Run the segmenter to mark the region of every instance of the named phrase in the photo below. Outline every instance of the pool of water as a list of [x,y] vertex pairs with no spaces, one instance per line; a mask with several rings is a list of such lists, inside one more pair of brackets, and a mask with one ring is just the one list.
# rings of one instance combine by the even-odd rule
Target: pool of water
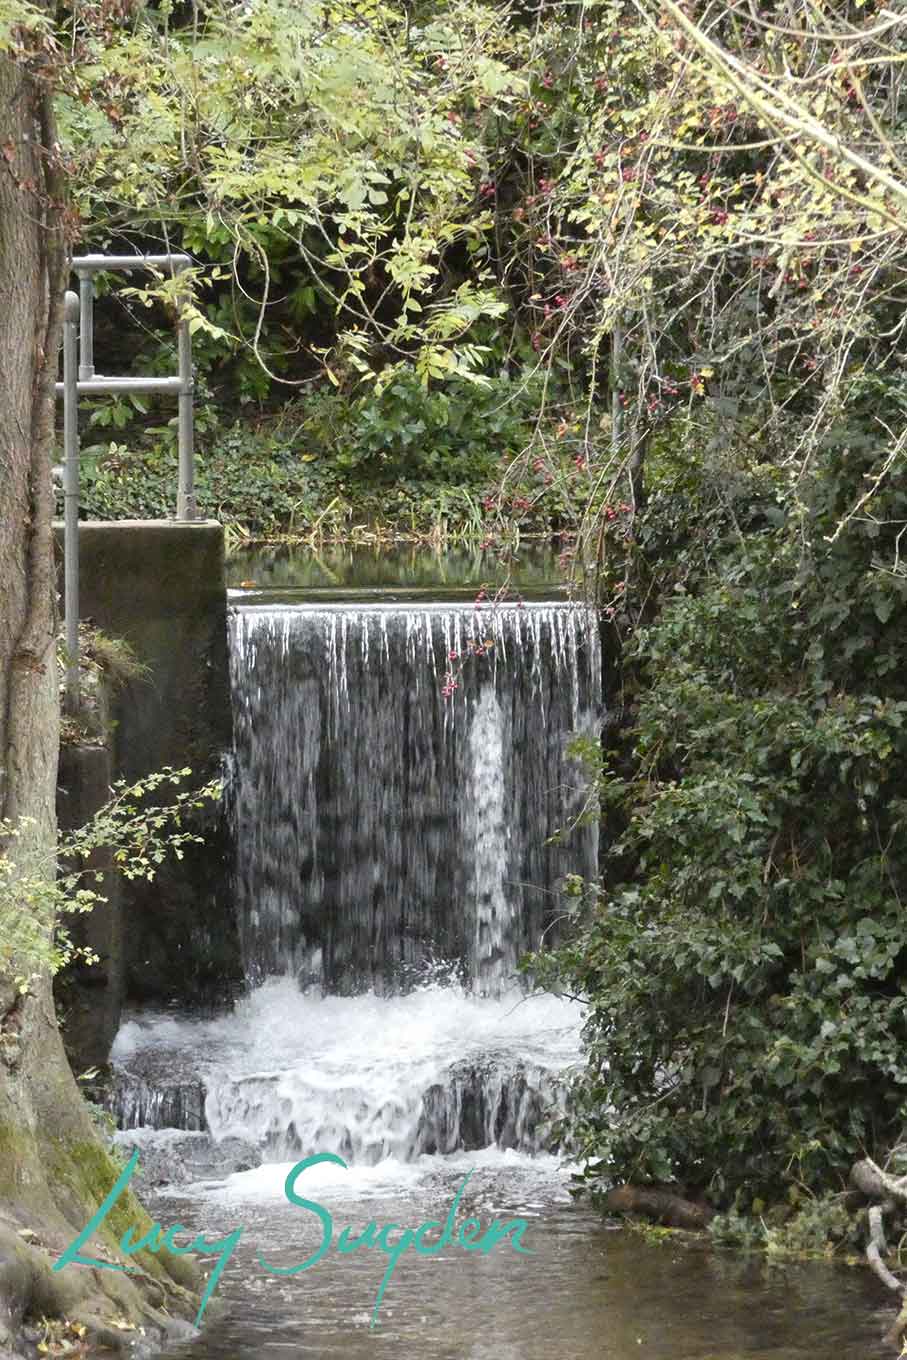
[[260,1168],[225,1183],[148,1205],[166,1224],[178,1220],[219,1236],[242,1224],[244,1235],[220,1283],[220,1314],[209,1321],[200,1339],[168,1350],[169,1360],[276,1360],[289,1356],[470,1360],[685,1360],[863,1360],[887,1354],[878,1338],[891,1319],[878,1287],[859,1270],[810,1263],[780,1268],[672,1240],[653,1245],[628,1230],[611,1228],[596,1212],[572,1204],[554,1160],[488,1152],[413,1164],[350,1170],[314,1168],[305,1193],[330,1213],[336,1234],[349,1224],[359,1233],[369,1221],[415,1227],[427,1220],[443,1220],[467,1170],[473,1171],[461,1206],[480,1221],[517,1214],[528,1220],[522,1242],[534,1254],[521,1256],[502,1243],[486,1256],[451,1247],[433,1259],[404,1254],[386,1288],[376,1327],[372,1327],[374,1300],[388,1260],[378,1249],[328,1255],[294,1278],[265,1274],[258,1259],[286,1268],[305,1260],[322,1240],[322,1226],[313,1213],[283,1200],[284,1167]]

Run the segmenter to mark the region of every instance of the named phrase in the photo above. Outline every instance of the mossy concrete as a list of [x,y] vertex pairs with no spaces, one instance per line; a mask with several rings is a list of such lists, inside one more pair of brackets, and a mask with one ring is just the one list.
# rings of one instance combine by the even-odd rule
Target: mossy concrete
[[[134,780],[166,766],[192,769],[191,784],[202,784],[218,774],[233,741],[228,675],[223,527],[214,521],[81,521],[79,530],[80,616],[106,634],[127,640],[148,675],[130,679],[112,696],[113,776]],[[123,973],[126,996],[146,999],[192,998],[227,987],[241,976],[239,943],[228,883],[228,843],[220,814],[207,813],[196,829],[206,837],[203,847],[187,847],[183,860],[165,862],[152,883],[136,880],[123,884]],[[62,526],[56,528],[62,556]]]

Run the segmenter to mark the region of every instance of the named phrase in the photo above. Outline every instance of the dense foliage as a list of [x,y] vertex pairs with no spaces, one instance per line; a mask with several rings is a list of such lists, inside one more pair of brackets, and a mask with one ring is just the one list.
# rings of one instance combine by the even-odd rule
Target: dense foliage
[[[904,922],[907,755],[907,654],[902,615],[907,581],[881,566],[907,513],[904,487],[877,496],[871,512],[830,543],[840,510],[875,459],[850,449],[802,487],[803,505],[792,515],[754,479],[718,508],[706,562],[695,531],[708,519],[701,504],[685,524],[691,543],[661,543],[662,588],[674,587],[651,623],[635,632],[623,653],[623,726],[613,733],[600,786],[608,849],[604,882],[578,903],[576,931],[556,956],[537,961],[541,977],[589,997],[591,1064],[577,1091],[578,1131],[597,1177],[685,1180],[725,1200],[735,1192],[778,1197],[787,1177],[812,1188],[837,1182],[864,1148],[877,1153],[896,1141],[907,1121],[907,934]],[[649,510],[652,523],[668,518],[659,498],[682,499],[684,486],[665,482]]]
[[[612,410],[621,435],[602,467],[634,504],[635,515],[593,520],[595,542],[606,545],[603,579],[617,677],[599,791],[609,843],[603,882],[585,890],[573,937],[556,955],[534,961],[538,976],[589,998],[590,1065],[577,1090],[577,1129],[591,1178],[676,1179],[710,1190],[720,1202],[835,1184],[864,1149],[881,1157],[907,1126],[903,819],[905,768],[904,599],[904,383],[899,298],[904,272],[901,79],[903,29],[866,6],[837,6],[832,20],[795,4],[741,26],[730,9],[709,28],[728,47],[713,52],[700,30],[654,40],[644,24],[611,32],[612,50],[648,44],[663,60],[632,67],[645,127],[624,145],[623,196],[613,176],[573,300],[579,337],[608,329],[613,363],[627,381]],[[591,283],[608,277],[620,289],[609,318]],[[559,225],[599,212],[576,198]]]
[[[425,536],[445,524],[451,532],[482,536],[489,507],[498,505],[498,481],[522,450],[537,409],[532,400],[539,384],[520,385],[503,376],[478,387],[458,379],[426,392],[414,375],[403,372],[382,390],[346,395],[328,386],[253,423],[247,413],[215,420],[198,436],[205,446],[196,474],[199,511],[255,535],[337,533],[371,522]],[[159,428],[138,439],[127,427],[132,416],[122,401],[124,433],[100,443],[95,432],[82,451],[83,505],[97,518],[158,517],[171,513],[176,497],[177,464],[174,428]],[[519,477],[503,505],[511,517],[547,527],[566,511],[578,470],[559,457],[544,461],[527,477]],[[117,409],[103,404],[94,416],[117,416]]]
[[[421,0],[399,7],[376,0],[315,0],[289,7],[272,0],[185,7],[102,0],[61,12],[58,110],[79,250],[184,248],[197,261],[190,300],[170,281],[99,279],[110,291],[98,308],[98,361],[103,370],[172,371],[174,308],[188,308],[197,356],[202,502],[258,532],[320,524],[329,506],[384,505],[387,481],[404,484],[403,519],[426,525],[445,516],[437,488],[453,484],[470,492],[465,518],[496,493],[502,456],[511,460],[505,518],[528,500],[533,527],[575,525],[579,508],[620,503],[653,438],[688,424],[699,446],[721,445],[731,466],[753,448],[795,478],[863,381],[885,371],[899,384],[903,268],[899,132],[902,25],[873,3],[836,6],[832,20],[799,5],[740,21],[732,9],[710,12],[708,35],[727,45],[727,61],[707,60],[672,4],[632,6],[620,0]],[[104,398],[91,411],[89,510],[123,515],[167,500],[175,431],[167,402]],[[247,473],[234,453],[237,429],[258,431]],[[563,482],[576,459],[595,469],[590,485]],[[255,515],[255,486],[270,484],[262,514]],[[1,0],[0,12],[26,12],[25,0]],[[898,430],[873,432],[900,453]]]

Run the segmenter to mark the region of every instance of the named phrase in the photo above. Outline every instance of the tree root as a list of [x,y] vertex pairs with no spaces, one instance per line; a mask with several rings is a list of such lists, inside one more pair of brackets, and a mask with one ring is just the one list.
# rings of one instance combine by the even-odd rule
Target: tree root
[[82,1269],[56,1273],[51,1268],[55,1254],[29,1233],[29,1239],[0,1215],[0,1360],[18,1360],[35,1354],[34,1344],[42,1328],[56,1330],[73,1344],[72,1355],[94,1354],[96,1348],[126,1355],[140,1337],[144,1348],[160,1349],[169,1341],[195,1335],[195,1328],[179,1316],[192,1317],[198,1297],[176,1281],[157,1279],[139,1266],[127,1277],[101,1270]]
[[907,1177],[896,1178],[881,1169],[872,1159],[866,1158],[854,1164],[850,1172],[850,1183],[870,1204],[868,1211],[869,1238],[865,1250],[866,1260],[876,1277],[890,1290],[900,1296],[901,1306],[897,1317],[884,1336],[884,1341],[900,1348],[903,1337],[907,1334],[907,1286],[889,1269],[884,1260],[888,1250],[884,1229],[884,1215],[907,1205]]

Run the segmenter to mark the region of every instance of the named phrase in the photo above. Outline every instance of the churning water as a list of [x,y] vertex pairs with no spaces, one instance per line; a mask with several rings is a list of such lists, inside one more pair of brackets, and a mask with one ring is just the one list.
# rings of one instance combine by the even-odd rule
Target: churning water
[[490,1145],[535,1154],[548,1140],[548,1119],[558,1100],[557,1075],[578,1056],[578,1006],[549,996],[480,998],[455,985],[424,985],[399,996],[332,996],[300,991],[295,979],[269,979],[227,1015],[209,1020],[149,1013],[123,1024],[112,1051],[119,1073],[115,1111],[121,1125],[208,1133],[214,1144],[245,1145],[248,1162],[290,1163],[317,1150],[335,1152],[355,1166],[372,1167],[387,1160],[406,1164],[422,1154],[482,1149]]

